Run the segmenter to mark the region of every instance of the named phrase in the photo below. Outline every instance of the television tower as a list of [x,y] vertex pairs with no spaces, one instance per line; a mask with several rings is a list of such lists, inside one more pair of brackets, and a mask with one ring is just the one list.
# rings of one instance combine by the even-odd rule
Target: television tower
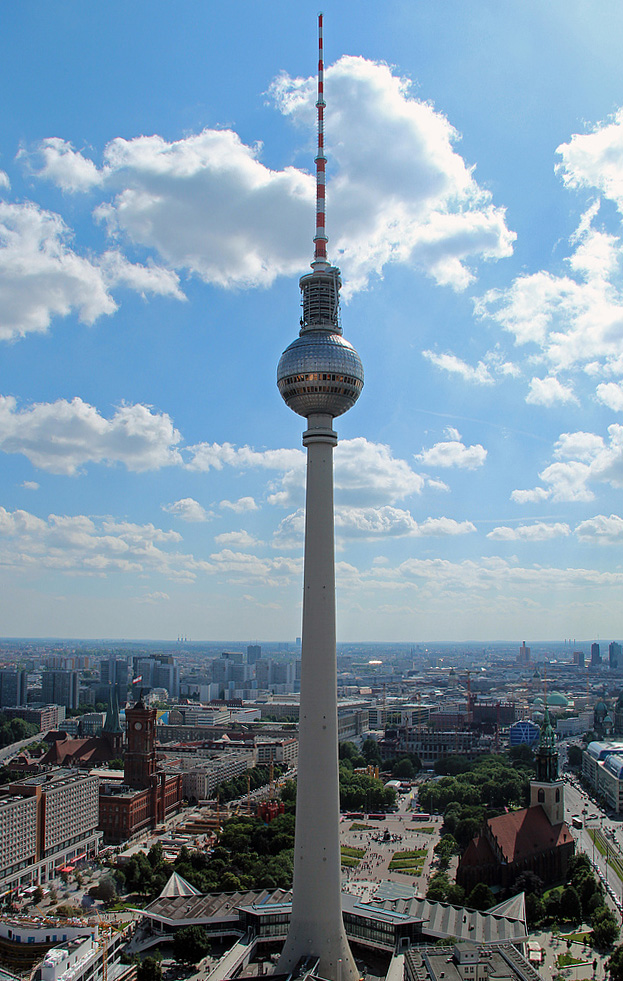
[[302,311],[300,335],[283,353],[277,369],[277,386],[287,405],[308,420],[302,441],[307,450],[307,462],[298,773],[292,911],[288,935],[276,971],[282,975],[292,971],[302,957],[319,958],[318,975],[331,981],[359,981],[359,975],[346,937],[341,910],[341,864],[339,840],[339,799],[333,488],[333,449],[337,444],[337,434],[332,427],[333,419],[353,407],[363,387],[363,368],[356,350],[343,338],[339,315],[340,270],[327,261],[325,219],[324,80],[322,16],[318,14],[319,48],[317,112],[318,144],[316,159],[316,226],[312,272],[301,277]]

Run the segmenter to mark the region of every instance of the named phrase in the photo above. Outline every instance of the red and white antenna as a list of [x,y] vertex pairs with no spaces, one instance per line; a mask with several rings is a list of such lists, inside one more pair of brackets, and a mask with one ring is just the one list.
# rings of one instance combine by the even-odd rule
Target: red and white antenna
[[325,219],[326,157],[324,153],[324,109],[326,104],[324,100],[324,68],[323,45],[323,13],[318,13],[318,32],[319,50],[317,92],[317,126],[318,130],[317,153],[315,160],[316,166],[316,231],[314,239],[314,260],[312,264],[312,269],[322,271],[329,267],[326,246],[328,239],[326,234]]

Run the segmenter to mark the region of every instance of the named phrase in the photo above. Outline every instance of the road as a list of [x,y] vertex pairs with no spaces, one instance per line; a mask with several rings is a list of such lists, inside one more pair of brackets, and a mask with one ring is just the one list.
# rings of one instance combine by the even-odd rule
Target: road
[[[620,818],[610,818],[579,784],[575,778],[568,777],[565,782],[565,818],[576,840],[576,849],[588,855],[596,872],[607,887],[609,905],[623,917],[623,883],[604,855],[595,846],[590,830],[601,830],[614,851],[623,857],[623,825]],[[573,817],[580,818],[583,824],[581,829],[573,828],[572,823]]]
[[15,756],[23,749],[35,742],[39,742],[43,740],[47,734],[47,729],[46,731],[35,734],[25,739],[0,749],[0,764],[5,762]]

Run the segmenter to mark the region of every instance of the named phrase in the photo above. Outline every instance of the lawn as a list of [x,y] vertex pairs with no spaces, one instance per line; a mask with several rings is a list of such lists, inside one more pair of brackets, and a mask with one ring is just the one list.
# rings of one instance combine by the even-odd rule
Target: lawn
[[368,824],[357,822],[355,822],[351,825],[349,830],[353,831],[368,830],[374,830],[374,827]]
[[341,846],[341,852],[342,856],[348,856],[348,857],[361,859],[365,853],[365,849],[358,848],[346,846]]

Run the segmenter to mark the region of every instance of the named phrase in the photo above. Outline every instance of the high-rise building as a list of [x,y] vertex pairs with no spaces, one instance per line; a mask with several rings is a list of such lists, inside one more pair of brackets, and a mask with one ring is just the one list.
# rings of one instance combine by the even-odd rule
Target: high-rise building
[[261,650],[261,645],[248,645],[247,648],[247,664],[254,664],[262,657]]
[[616,670],[623,667],[623,648],[621,644],[613,641],[609,645],[609,669]]
[[0,798],[0,885],[5,891],[18,885],[22,888],[34,882],[44,883],[55,877],[59,868],[74,860],[80,860],[97,854],[101,834],[97,831],[98,817],[98,778],[78,771],[54,768],[45,773],[16,782],[3,789]]
[[78,708],[79,702],[79,673],[75,671],[48,670],[42,673],[42,701],[46,704],[57,704],[72,709]]
[[324,85],[322,18],[319,14],[318,111],[318,146],[316,158],[316,226],[313,271],[301,278],[302,312],[300,335],[283,353],[277,371],[277,385],[287,405],[308,420],[302,441],[307,450],[307,463],[298,774],[292,910],[288,934],[276,971],[288,975],[304,957],[318,959],[317,975],[332,981],[358,981],[359,976],[344,929],[341,902],[341,868],[339,838],[339,804],[333,490],[333,448],[338,443],[332,420],[353,406],[363,388],[363,368],[356,350],[343,338],[339,315],[340,270],[327,261],[325,221]]
[[524,640],[521,646],[517,658],[517,662],[525,665],[530,663],[531,659],[531,649],[526,645]]
[[27,672],[24,670],[4,669],[0,669],[0,707],[11,706],[21,706],[26,704],[27,698]]
[[600,647],[599,643],[595,642],[591,646],[591,666],[598,666],[602,664],[601,660]]

